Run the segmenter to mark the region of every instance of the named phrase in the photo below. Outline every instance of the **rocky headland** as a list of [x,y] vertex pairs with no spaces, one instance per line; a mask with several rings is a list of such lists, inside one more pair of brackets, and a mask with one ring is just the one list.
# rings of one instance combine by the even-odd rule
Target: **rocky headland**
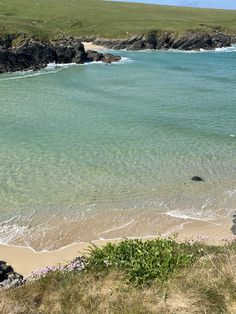
[[119,61],[121,57],[106,53],[105,54],[95,51],[90,50],[86,51],[80,39],[68,37],[52,41],[40,41],[32,38],[22,39],[20,35],[9,35],[0,40],[0,73],[30,70],[38,70],[46,67],[49,63],[64,64],[72,63],[83,64],[87,62],[100,61],[107,63]]
[[109,53],[105,53],[89,50],[86,51],[82,42],[92,42],[96,45],[102,46],[109,49],[119,50],[123,49],[132,50],[144,50],[148,49],[153,50],[171,49],[182,50],[212,50],[217,48],[228,47],[236,42],[236,35],[225,33],[221,29],[215,28],[207,31],[197,30],[188,30],[182,34],[178,34],[173,32],[153,31],[146,34],[142,34],[124,39],[110,39],[98,38],[95,36],[86,36],[78,38],[72,37],[63,37],[52,40],[41,40],[32,38],[28,38],[25,34],[9,34],[0,39],[0,73],[28,70],[38,70],[46,67],[50,63],[62,64],[67,63],[71,63],[82,64],[87,62],[100,61],[107,63],[119,61],[121,57],[113,55]]

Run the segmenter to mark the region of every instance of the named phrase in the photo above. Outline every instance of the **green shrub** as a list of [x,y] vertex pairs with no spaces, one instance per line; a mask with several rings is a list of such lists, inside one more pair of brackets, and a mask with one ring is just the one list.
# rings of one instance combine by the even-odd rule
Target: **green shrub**
[[89,257],[87,257],[88,267],[89,269],[97,271],[116,268],[125,271],[130,281],[137,285],[150,282],[157,278],[161,281],[164,281],[179,268],[189,265],[195,261],[199,251],[196,246],[186,243],[179,244],[171,239],[156,239],[151,241],[133,240],[125,240],[117,244],[112,244],[110,243],[101,248],[95,246],[90,248],[91,250]]

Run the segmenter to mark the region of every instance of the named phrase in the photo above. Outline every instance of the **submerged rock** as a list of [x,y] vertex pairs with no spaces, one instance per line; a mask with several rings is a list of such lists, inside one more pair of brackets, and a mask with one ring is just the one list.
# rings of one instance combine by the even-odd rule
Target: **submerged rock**
[[103,54],[96,51],[90,50],[88,50],[87,53],[87,61],[89,62],[93,62],[93,61],[97,62],[102,60],[104,56]]
[[192,181],[196,181],[201,182],[199,181],[204,181],[201,177],[197,176],[193,176],[191,179]]
[[116,62],[121,60],[121,57],[120,56],[116,56],[109,53],[107,53],[103,55],[102,60],[103,62],[109,64],[113,62]]

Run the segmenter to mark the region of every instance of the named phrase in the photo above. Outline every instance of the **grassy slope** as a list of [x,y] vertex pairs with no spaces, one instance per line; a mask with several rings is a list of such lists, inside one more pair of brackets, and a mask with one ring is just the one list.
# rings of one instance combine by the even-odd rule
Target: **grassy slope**
[[0,33],[22,32],[33,33],[42,36],[53,36],[62,33],[69,35],[95,35],[107,38],[117,38],[149,31],[154,29],[171,30],[182,32],[189,28],[199,28],[203,24],[223,27],[223,28],[236,33],[236,11],[200,9],[174,7],[129,3],[119,3],[107,2],[99,0],[5,0],[1,0],[0,5]]
[[[2,291],[0,297],[0,313],[4,314],[43,313],[67,314],[98,313],[136,314],[141,313],[178,313],[185,314],[210,313],[215,314],[236,313],[236,247],[234,243],[228,246],[215,247],[198,244],[179,244],[165,240],[146,242],[129,240],[117,245],[108,245],[102,249],[94,249],[89,258],[89,265],[87,271],[67,273],[58,272],[50,273],[45,277],[14,290]],[[144,269],[146,274],[152,275],[154,270],[157,277],[149,283],[149,279],[142,285],[135,285],[134,281],[130,281],[129,274],[134,274],[143,279]],[[195,261],[191,261],[190,265],[182,262],[189,260],[184,258],[180,264],[175,262],[180,261],[177,257],[190,254],[195,256]],[[163,281],[156,270],[159,269],[163,275],[166,270],[170,270],[168,278]],[[101,267],[105,260],[114,261],[113,265]],[[160,263],[160,268],[155,261]]]

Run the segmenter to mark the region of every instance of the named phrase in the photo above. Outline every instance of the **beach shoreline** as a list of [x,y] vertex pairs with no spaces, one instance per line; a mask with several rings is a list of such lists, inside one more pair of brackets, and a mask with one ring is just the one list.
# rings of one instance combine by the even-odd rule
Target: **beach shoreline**
[[[112,243],[116,243],[126,238],[118,238],[116,239],[102,239],[85,242],[74,243],[53,251],[46,251],[36,252],[31,248],[9,245],[0,245],[0,250],[1,260],[5,261],[13,267],[15,271],[26,277],[31,271],[48,266],[54,266],[67,263],[78,256],[89,254],[89,248],[94,245],[100,247],[105,245],[110,242]],[[175,237],[176,241],[181,242],[189,241],[194,242],[201,242],[212,245],[224,245],[236,240],[236,236],[233,235],[230,229],[232,225],[228,222],[220,225],[205,221],[187,220],[183,222],[182,227],[178,230],[169,231],[169,232],[165,234],[147,237],[136,237],[146,240],[159,237],[166,238],[171,237]]]
[[101,45],[94,44],[93,42],[82,42],[83,46],[84,44],[85,51],[92,50],[92,51],[96,50],[94,51],[99,51],[106,50],[107,48]]

